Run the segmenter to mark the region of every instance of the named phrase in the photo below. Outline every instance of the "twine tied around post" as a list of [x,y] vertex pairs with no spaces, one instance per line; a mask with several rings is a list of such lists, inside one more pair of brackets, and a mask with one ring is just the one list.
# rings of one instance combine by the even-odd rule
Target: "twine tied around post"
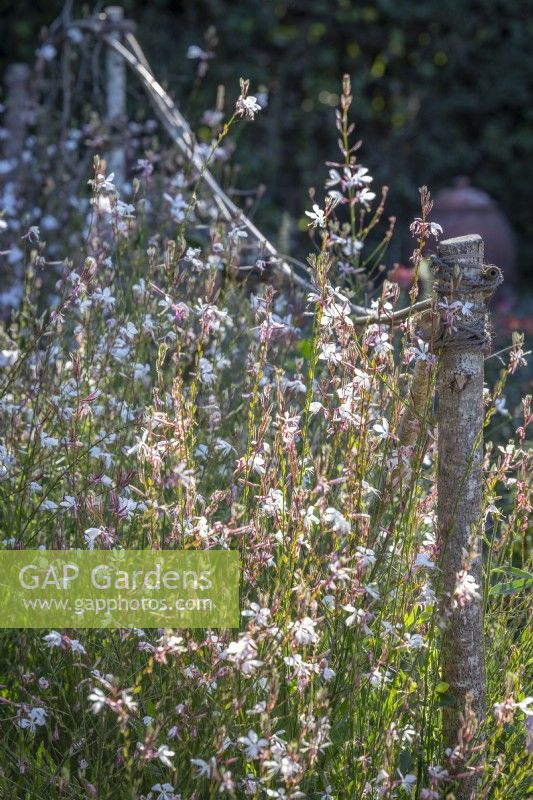
[[[431,263],[434,273],[434,289],[436,296],[450,302],[465,297],[482,303],[489,298],[503,281],[503,274],[501,269],[495,265],[483,265],[479,273],[474,278],[456,265],[432,254]],[[455,315],[451,326],[445,324],[441,316],[433,333],[432,346],[435,352],[446,349],[458,352],[480,349],[484,352],[490,351],[491,339],[486,313],[481,316],[477,315],[471,322],[467,314]]]

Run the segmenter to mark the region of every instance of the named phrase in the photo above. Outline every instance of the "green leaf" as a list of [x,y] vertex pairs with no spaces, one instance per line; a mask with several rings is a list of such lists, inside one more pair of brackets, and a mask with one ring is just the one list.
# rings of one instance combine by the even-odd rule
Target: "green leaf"
[[526,590],[533,589],[533,578],[528,579],[522,579],[507,583],[499,583],[495,585],[490,589],[489,594],[491,596],[501,596],[514,594]]
[[491,587],[489,594],[491,596],[496,596],[509,595],[526,590],[533,589],[533,574],[521,569],[513,567],[503,567],[493,569],[491,573],[503,574],[509,576],[514,576],[516,580],[505,582],[500,582]]
[[311,338],[306,338],[301,341],[297,344],[297,348],[301,356],[303,356],[306,360],[310,360],[312,356],[313,350],[313,342]]
[[399,753],[399,768],[403,774],[407,774],[411,769],[413,764],[411,755],[408,751],[404,750]]

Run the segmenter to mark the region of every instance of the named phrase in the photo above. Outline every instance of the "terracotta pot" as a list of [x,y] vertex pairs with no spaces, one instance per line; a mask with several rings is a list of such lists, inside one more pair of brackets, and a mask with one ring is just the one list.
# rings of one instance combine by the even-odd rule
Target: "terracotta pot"
[[443,239],[477,233],[483,238],[485,245],[485,263],[494,263],[504,270],[505,281],[504,285],[506,294],[511,293],[516,280],[516,247],[515,238],[509,222],[496,203],[487,193],[471,186],[468,178],[457,178],[453,187],[439,192],[435,198],[431,219],[443,227]]

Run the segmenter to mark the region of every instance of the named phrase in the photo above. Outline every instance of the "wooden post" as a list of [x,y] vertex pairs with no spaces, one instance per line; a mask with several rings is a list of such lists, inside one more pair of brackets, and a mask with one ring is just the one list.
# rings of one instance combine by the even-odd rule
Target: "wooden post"
[[[109,46],[106,55],[106,85],[107,121],[110,127],[112,141],[108,159],[108,173],[114,173],[116,186],[120,189],[124,186],[126,172],[125,157],[125,143],[124,139],[126,116],[126,64],[120,55]],[[117,40],[121,39],[120,26],[124,18],[123,8],[119,6],[111,6],[106,8],[105,12],[108,22],[117,24],[117,30],[110,30],[109,37]]]
[[28,125],[28,117],[30,104],[29,91],[31,70],[27,63],[13,63],[7,67],[5,75],[6,103],[5,125],[7,133],[3,148],[5,158],[19,158],[23,150],[26,132]]
[[[499,268],[483,266],[483,241],[477,234],[442,241],[438,247],[438,256],[434,261],[435,290],[442,315],[435,349],[440,353],[438,385],[438,520],[442,590],[441,598],[444,623],[442,654],[442,675],[456,704],[443,710],[444,738],[446,747],[459,748],[458,773],[465,770],[460,763],[462,752],[467,752],[477,726],[483,722],[486,711],[486,684],[483,624],[482,517],[482,489],[484,352],[488,344],[485,299],[502,280]],[[476,796],[479,773],[473,771],[460,779],[457,800],[470,800]],[[464,305],[454,307],[451,318],[447,307],[457,301]]]

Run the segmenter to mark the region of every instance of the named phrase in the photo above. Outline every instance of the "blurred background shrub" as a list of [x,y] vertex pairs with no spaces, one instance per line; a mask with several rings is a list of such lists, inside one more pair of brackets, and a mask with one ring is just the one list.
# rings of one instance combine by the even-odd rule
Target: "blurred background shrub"
[[[285,223],[294,233],[308,203],[308,186],[320,187],[328,172],[323,161],[336,158],[334,118],[343,71],[350,74],[355,98],[353,112],[363,144],[362,159],[379,183],[391,186],[387,213],[398,216],[398,232],[390,251],[390,261],[406,262],[411,249],[407,223],[418,208],[418,186],[428,184],[434,193],[451,185],[457,176],[467,176],[474,186],[489,193],[509,218],[518,242],[519,276],[526,282],[533,257],[533,220],[530,209],[533,163],[532,99],[533,63],[530,51],[533,34],[532,4],[506,0],[424,0],[414,3],[391,0],[275,0],[264,2],[217,0],[152,0],[148,3],[124,0],[125,14],[138,24],[137,34],[159,79],[165,82],[193,125],[198,125],[205,108],[214,108],[219,83],[228,87],[227,109],[231,107],[241,74],[251,79],[252,93],[268,97],[268,106],[253,126],[240,130],[238,188],[267,187],[256,216],[265,230],[279,236],[281,211],[287,211],[293,224]],[[64,9],[61,0],[0,0],[0,11],[7,36],[2,36],[0,62],[2,69],[14,61],[32,61],[44,29]],[[198,61],[186,57],[190,45],[215,49],[204,77],[198,78]],[[105,7],[73,2],[71,12],[74,17]],[[144,99],[139,92],[129,99],[133,106]]]

